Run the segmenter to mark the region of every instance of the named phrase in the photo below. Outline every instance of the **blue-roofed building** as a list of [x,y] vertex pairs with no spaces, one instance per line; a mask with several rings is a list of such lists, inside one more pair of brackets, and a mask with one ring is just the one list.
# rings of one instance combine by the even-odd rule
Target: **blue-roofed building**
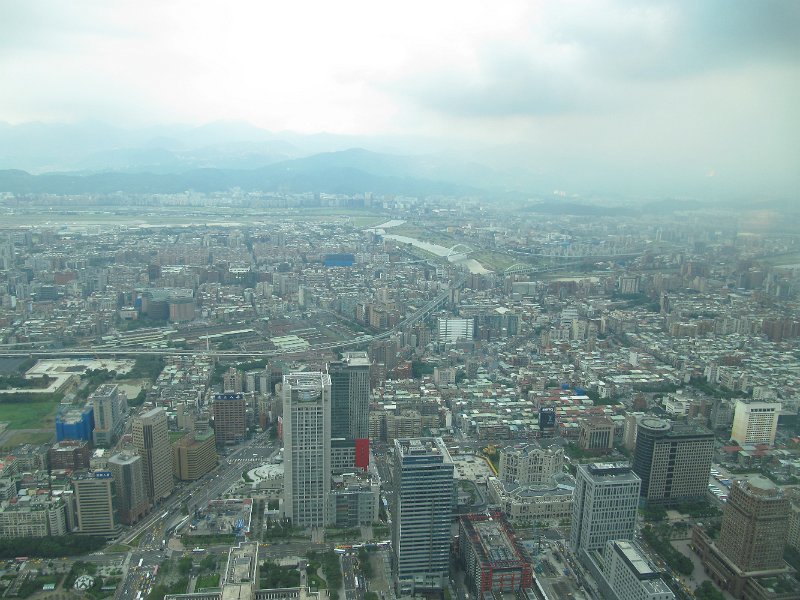
[[336,253],[334,254],[326,254],[323,259],[323,263],[325,267],[352,267],[356,259],[353,254],[345,253]]
[[92,441],[94,426],[94,413],[92,404],[88,404],[82,407],[68,406],[61,409],[56,417],[56,431],[57,441],[62,441],[67,439]]

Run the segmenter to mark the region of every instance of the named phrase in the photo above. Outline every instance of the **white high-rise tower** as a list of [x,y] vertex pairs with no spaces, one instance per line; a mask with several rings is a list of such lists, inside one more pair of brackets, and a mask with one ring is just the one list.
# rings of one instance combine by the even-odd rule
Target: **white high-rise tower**
[[294,526],[307,527],[323,527],[331,521],[329,502],[331,479],[331,380],[329,375],[321,372],[297,372],[284,376],[282,388],[284,453],[284,515]]

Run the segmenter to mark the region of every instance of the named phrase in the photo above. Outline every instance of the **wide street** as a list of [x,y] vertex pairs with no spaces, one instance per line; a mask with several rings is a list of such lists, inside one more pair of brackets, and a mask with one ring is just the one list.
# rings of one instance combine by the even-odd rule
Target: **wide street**
[[178,484],[172,497],[153,509],[152,514],[123,534],[115,543],[131,543],[138,538],[138,547],[133,549],[127,554],[107,554],[85,557],[80,560],[103,559],[102,564],[119,563],[123,568],[124,578],[115,595],[116,600],[134,600],[139,592],[144,596],[153,585],[155,569],[173,551],[166,549],[170,536],[175,533],[175,527],[184,520],[184,504],[189,513],[222,495],[241,479],[242,472],[265,462],[278,450],[277,442],[269,441],[265,434],[260,434],[251,440],[234,449],[223,449],[218,466],[198,481]]

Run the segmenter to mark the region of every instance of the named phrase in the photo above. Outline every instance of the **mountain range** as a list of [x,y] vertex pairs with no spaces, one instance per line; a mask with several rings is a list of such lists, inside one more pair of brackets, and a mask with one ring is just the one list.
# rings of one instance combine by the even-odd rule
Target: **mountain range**
[[0,124],[0,192],[68,194],[128,192],[137,193],[219,192],[235,188],[251,191],[298,193],[315,192],[350,194],[366,193],[424,196],[480,196],[496,200],[515,199],[540,199],[557,211],[589,204],[606,208],[623,205],[671,212],[699,202],[761,209],[773,207],[797,211],[795,200],[717,187],[712,178],[692,176],[689,180],[667,170],[657,174],[623,165],[611,170],[599,160],[592,164],[545,153],[531,154],[521,147],[489,147],[408,136],[358,136],[321,133],[271,132],[239,121],[223,121],[195,127],[176,125],[127,129],[99,122]]
[[[237,187],[246,190],[297,192],[361,193],[366,192],[420,195],[462,195],[507,190],[515,176],[439,151],[420,154],[406,153],[412,145],[404,138],[364,138],[326,134],[304,135],[289,132],[276,134],[241,123],[217,123],[195,128],[174,127],[128,130],[95,123],[60,125],[33,123],[14,126],[0,123],[0,191],[19,193],[107,193],[119,191],[135,193],[173,193],[189,190],[212,192]],[[374,151],[352,146],[362,143],[387,151]]]

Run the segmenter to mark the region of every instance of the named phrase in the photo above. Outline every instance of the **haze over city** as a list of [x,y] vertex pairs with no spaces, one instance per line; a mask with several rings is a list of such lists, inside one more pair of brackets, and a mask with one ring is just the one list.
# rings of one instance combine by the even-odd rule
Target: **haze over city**
[[[635,201],[670,197],[744,201],[786,200],[798,191],[800,51],[797,2],[620,2],[603,0],[594,2],[411,2],[390,6],[375,2],[212,3],[172,2],[15,2],[0,7],[0,122],[0,166],[37,172],[131,168],[153,171],[171,154],[238,142],[237,151],[258,155],[260,161],[231,161],[231,149],[172,167],[213,166],[250,167],[318,152],[358,147],[396,155],[423,155],[460,162],[482,188],[537,194],[563,193]],[[474,163],[489,167],[480,179],[474,175]]]

